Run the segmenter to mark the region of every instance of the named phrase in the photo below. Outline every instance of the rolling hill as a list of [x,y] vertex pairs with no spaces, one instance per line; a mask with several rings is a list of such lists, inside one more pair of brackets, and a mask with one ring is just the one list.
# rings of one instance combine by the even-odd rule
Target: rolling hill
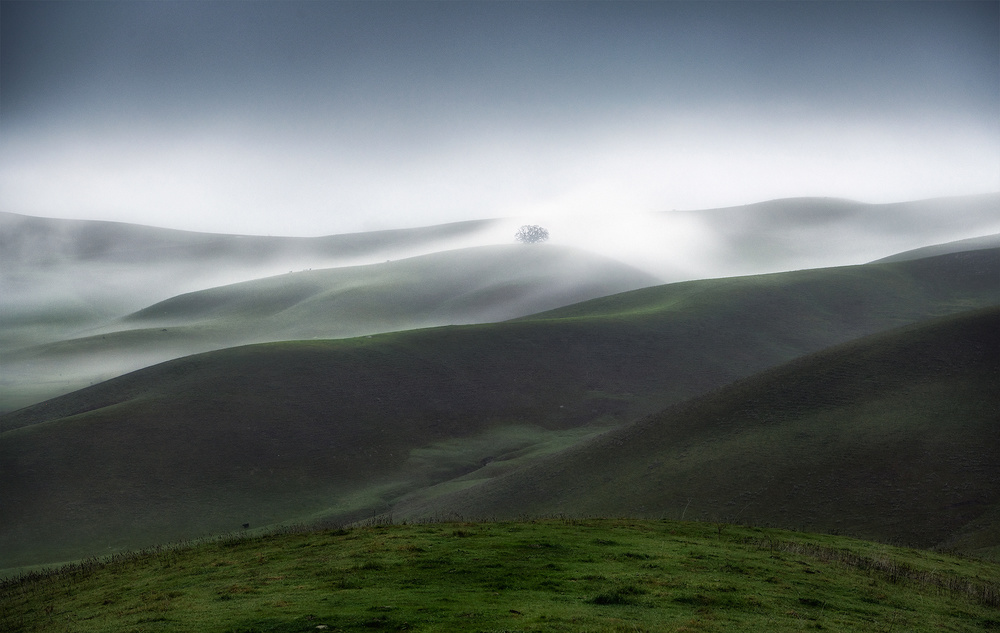
[[875,263],[910,260],[951,253],[990,248],[1000,247],[1000,233],[965,239],[947,243],[922,247],[875,260]]
[[73,338],[7,351],[0,383],[0,411],[18,408],[149,365],[186,355],[244,344],[286,340],[347,337],[441,325],[499,321],[593,298],[657,284],[660,280],[614,261],[567,247],[548,245],[505,245],[452,250],[374,265],[302,271],[178,295]]
[[24,346],[25,339],[38,343],[61,340],[77,332],[181,293],[297,270],[382,261],[388,259],[434,252],[482,241],[482,235],[497,224],[493,221],[473,221],[419,228],[304,238],[209,234],[113,222],[53,219],[0,212],[0,351]]
[[260,534],[252,531],[179,547],[165,547],[0,581],[0,629],[14,633],[116,633],[120,631],[197,631],[201,633],[266,632],[270,633],[392,631],[479,633],[487,631],[689,631],[757,633],[793,633],[805,630],[981,633],[1000,626],[1000,564],[834,536],[685,521],[618,519],[551,519],[514,522],[406,524]]
[[0,549],[5,555],[4,567],[56,561],[232,529],[291,520],[350,521],[390,509],[402,496],[447,482],[458,489],[469,485],[459,478],[474,472],[479,479],[498,476],[606,430],[825,347],[922,319],[1000,303],[1000,249],[988,249],[911,261],[672,284],[623,293],[504,323],[423,329],[351,339],[275,343],[227,349],[167,362],[0,417],[0,486],[5,492],[5,509],[0,526]]
[[[939,198],[882,204],[871,204],[835,198],[789,198],[733,207],[679,212],[684,217],[701,225],[703,231],[714,237],[715,246],[709,260],[700,271],[700,276],[727,276],[775,271],[832,266],[869,261],[928,246],[926,235],[935,235],[934,244],[984,236],[1000,232],[1000,192],[978,195]],[[943,253],[926,251],[921,256]]]
[[[510,219],[472,221],[420,228],[306,238],[205,234],[110,222],[63,220],[0,213],[0,352],[7,360],[0,368],[0,412],[14,410],[165,359],[237,344],[305,337],[349,336],[435,324],[491,320],[554,307],[553,302],[525,300],[527,288],[480,288],[480,296],[455,301],[476,280],[458,279],[449,293],[433,277],[452,279],[461,272],[432,266],[418,255],[438,254],[437,263],[445,267],[446,251],[456,250],[453,265],[481,273],[496,258],[489,254],[477,263],[466,247],[509,242],[517,221]],[[658,282],[723,277],[858,263],[903,250],[927,246],[926,235],[955,240],[1000,231],[1000,193],[876,205],[825,198],[795,198],[722,209],[662,213],[639,219],[623,215],[552,225],[554,245],[574,245],[653,274]],[[335,273],[318,269],[380,263],[394,260],[370,277],[371,291],[348,285],[370,283],[359,271]],[[631,270],[620,283],[600,287],[605,295],[636,287],[637,272]],[[533,278],[507,282],[500,271],[498,285],[536,284],[534,298],[543,299],[546,280]],[[180,310],[167,333],[151,316],[162,310]],[[568,303],[595,295],[559,289],[552,296]],[[411,320],[395,311],[412,305],[418,311]],[[491,310],[509,298],[517,309]],[[588,283],[561,267],[584,290]],[[376,300],[385,302],[385,309],[364,308]],[[434,308],[425,299],[438,297],[443,303]],[[909,257],[942,253],[921,250]]]
[[503,517],[562,514],[573,516],[640,516],[747,522],[849,534],[915,546],[953,548],[984,554],[1000,555],[1000,365],[1000,306],[943,318],[868,337],[815,353],[612,431],[516,471],[484,482],[475,472],[466,476],[464,490],[453,480],[439,494],[433,489],[421,491],[395,505],[394,515],[405,520],[426,516]]

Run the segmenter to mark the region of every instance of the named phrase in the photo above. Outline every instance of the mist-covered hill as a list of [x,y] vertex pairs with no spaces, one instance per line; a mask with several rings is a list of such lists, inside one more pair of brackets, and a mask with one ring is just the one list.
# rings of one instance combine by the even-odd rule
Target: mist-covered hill
[[[516,220],[483,220],[412,229],[304,238],[204,234],[117,223],[51,219],[0,213],[0,350],[8,360],[0,369],[0,413],[31,404],[162,360],[241,343],[302,338],[355,335],[434,324],[480,322],[516,316],[595,296],[655,283],[858,263],[951,239],[970,238],[1000,231],[1000,193],[877,205],[825,198],[775,200],[739,207],[635,216],[622,214],[552,221],[553,247],[579,247],[605,259],[606,271],[591,263],[578,270],[557,258],[518,269],[492,255],[478,259],[469,251],[451,256],[458,271],[446,270],[447,251],[477,246],[510,244]],[[337,272],[323,269],[387,262],[386,267]],[[172,310],[179,316],[165,329],[152,315]],[[982,238],[952,246],[951,251],[982,247]],[[946,251],[916,251],[900,257],[921,257]],[[637,271],[622,268],[623,263],[647,272],[646,282]],[[443,279],[454,280],[453,287],[443,291]],[[436,254],[437,260],[415,257]]]
[[[428,227],[303,238],[196,233],[120,223],[43,218],[0,212],[0,308],[9,325],[20,319],[91,322],[94,318],[117,317],[182,293],[299,270],[372,263],[471,246],[510,243],[518,220],[503,219],[470,221]],[[874,205],[830,198],[780,199],[731,208],[664,212],[642,217],[619,212],[596,216],[549,219],[553,244],[578,247],[636,266],[666,281],[752,274],[860,263],[944,242],[1000,233],[1000,193]]]
[[1000,247],[1000,234],[994,234],[950,242],[943,244],[937,244],[899,253],[875,260],[875,263],[883,262],[902,261],[910,259],[917,259],[950,253]]
[[[690,271],[699,277],[736,275],[861,263],[895,255],[901,252],[1000,232],[1000,193],[877,204],[832,198],[791,198],[726,208],[676,212],[696,228],[701,253],[691,255],[702,265]],[[925,252],[923,256],[943,253]]]
[[[19,329],[17,336],[34,333],[37,339],[55,340],[72,331],[121,316],[177,294],[296,270],[373,262],[448,249],[467,244],[470,238],[490,229],[493,221],[473,221],[419,228],[304,238],[211,234],[165,229],[124,223],[43,218],[0,212],[0,314],[3,318],[0,345],[6,345],[10,329]],[[49,336],[31,325],[40,323],[57,329]]]
[[369,265],[294,272],[175,296],[120,318],[61,339],[39,343],[30,335],[17,339],[12,331],[8,332],[9,347],[0,377],[0,412],[56,396],[155,363],[196,353],[244,344],[286,340],[347,337],[441,325],[492,322],[517,317],[584,300],[657,284],[656,278],[618,262],[569,247],[513,244],[443,251],[407,259]]
[[223,265],[235,261],[248,265],[289,260],[317,261],[317,257],[329,260],[348,260],[353,257],[394,253],[403,247],[422,247],[449,239],[464,237],[486,229],[496,221],[477,220],[409,229],[388,230],[308,238],[277,236],[233,235],[184,231],[117,222],[45,218],[0,212],[0,263],[7,267],[53,267],[101,262],[127,264],[139,266],[182,261],[207,265]]
[[254,525],[291,520],[351,520],[388,510],[403,496],[437,485],[467,487],[470,480],[497,477],[593,435],[825,347],[922,319],[1000,303],[1000,249],[989,249],[910,261],[673,284],[623,293],[509,322],[417,330],[350,339],[272,343],[229,349],[173,360],[0,417],[0,486],[5,492],[5,511],[0,524],[0,548],[14,565],[57,560]]

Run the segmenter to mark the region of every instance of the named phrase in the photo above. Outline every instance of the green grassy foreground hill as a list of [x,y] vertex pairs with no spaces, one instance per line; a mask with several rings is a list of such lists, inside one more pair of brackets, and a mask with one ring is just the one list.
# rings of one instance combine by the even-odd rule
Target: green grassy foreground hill
[[939,547],[996,557],[1000,552],[1000,346],[1000,308],[994,307],[922,323],[855,341],[801,358],[600,436],[501,477],[483,481],[470,473],[463,488],[451,481],[438,495],[434,489],[421,491],[395,505],[396,517],[414,519],[422,516],[509,517],[542,513],[584,516],[639,516],[746,522],[835,532],[922,547]]
[[[675,284],[621,294],[525,319],[495,324],[436,328],[342,340],[276,343],[223,350],[171,361],[0,417],[0,489],[4,489],[4,513],[0,517],[0,568],[52,562],[234,529],[245,523],[257,526],[291,520],[354,520],[389,510],[405,495],[446,482],[466,488],[461,476],[490,479],[613,427],[824,347],[932,316],[1000,302],[1000,253],[995,249],[906,262]],[[509,508],[526,507],[514,496]]]
[[1000,567],[995,564],[835,537],[738,526],[660,521],[608,520],[548,520],[527,522],[395,525],[226,539],[69,568],[59,573],[0,583],[0,629],[14,633],[197,631],[207,633],[286,633],[311,631],[532,632],[706,632],[775,633],[809,630],[846,631],[985,631],[1000,628]]

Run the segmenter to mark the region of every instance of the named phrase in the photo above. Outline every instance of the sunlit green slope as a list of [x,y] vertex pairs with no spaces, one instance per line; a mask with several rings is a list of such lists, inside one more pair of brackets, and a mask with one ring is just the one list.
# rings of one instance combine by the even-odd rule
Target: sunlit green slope
[[501,631],[683,631],[773,633],[812,630],[842,631],[977,632],[1000,627],[1000,569],[997,564],[831,536],[727,525],[669,521],[601,520],[551,520],[513,523],[410,524],[232,538],[98,564],[91,562],[56,573],[0,584],[0,629],[14,633],[165,631],[233,632],[378,631],[466,632]]

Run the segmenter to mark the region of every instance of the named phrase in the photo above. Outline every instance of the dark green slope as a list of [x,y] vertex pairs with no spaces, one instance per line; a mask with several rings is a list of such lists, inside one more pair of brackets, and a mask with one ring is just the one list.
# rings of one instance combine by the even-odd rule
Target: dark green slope
[[469,473],[490,478],[599,431],[835,343],[933,315],[1000,303],[998,252],[993,250],[926,260],[670,285],[627,293],[528,319],[497,324],[430,329],[345,340],[269,344],[231,349],[175,360],[0,417],[0,484],[6,503],[0,521],[0,551],[10,557],[3,566],[55,560],[251,525],[319,515],[342,521],[382,511],[404,494]]
[[1000,506],[1000,308],[995,307],[934,320],[818,352],[613,431],[493,481],[436,497],[429,490],[397,506],[397,517],[457,513],[467,517],[552,514],[645,516],[750,522],[831,531],[925,547],[938,545],[985,553],[1000,547],[1000,531],[994,519]]

